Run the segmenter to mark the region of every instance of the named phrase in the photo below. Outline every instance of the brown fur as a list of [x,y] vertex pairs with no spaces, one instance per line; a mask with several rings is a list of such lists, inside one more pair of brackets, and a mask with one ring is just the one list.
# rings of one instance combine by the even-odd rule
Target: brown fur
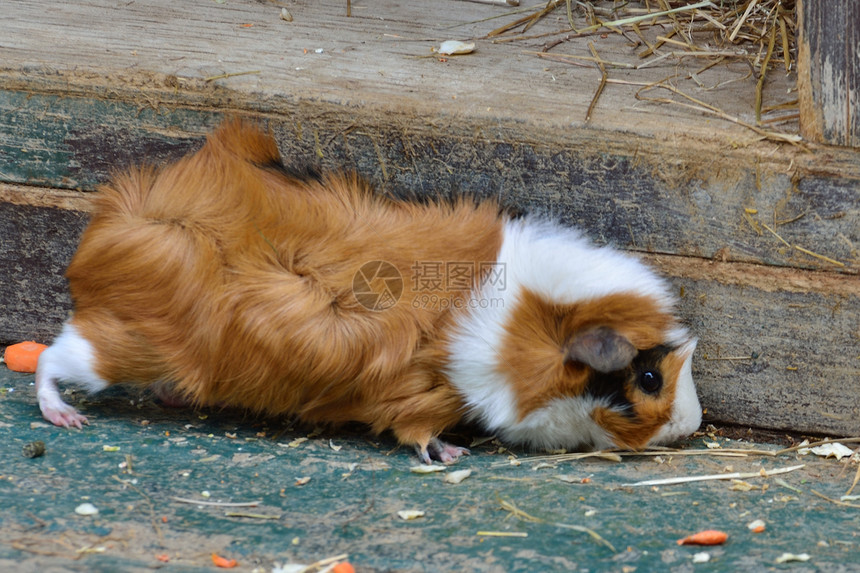
[[[608,327],[627,339],[639,350],[652,348],[662,343],[668,330],[676,325],[675,319],[663,312],[652,298],[631,294],[617,294],[575,304],[556,304],[527,289],[520,298],[508,324],[501,354],[504,358],[503,371],[517,395],[520,420],[555,398],[584,395],[591,370],[585,365],[567,360],[567,346],[577,334],[595,327]],[[634,449],[643,447],[670,417],[676,384],[684,359],[671,354],[663,362],[664,388],[658,397],[648,396],[636,388],[632,381],[626,384],[624,390],[627,397],[634,405],[638,419],[634,422],[620,413],[598,408],[592,417],[600,425],[615,436],[619,443]]]
[[[94,215],[67,273],[76,309],[72,322],[96,350],[95,372],[109,382],[172,383],[176,391],[197,403],[229,405],[272,414],[293,413],[313,422],[365,421],[378,431],[391,428],[402,442],[421,445],[460,419],[461,401],[439,370],[444,357],[444,326],[452,321],[452,311],[412,304],[421,293],[413,288],[413,266],[418,261],[493,262],[501,245],[501,223],[496,205],[468,203],[420,205],[391,201],[375,194],[354,175],[329,175],[320,181],[296,179],[276,166],[280,159],[274,139],[240,122],[230,122],[214,133],[200,151],[160,171],[144,168],[122,175],[100,191]],[[401,273],[404,290],[398,303],[384,311],[367,310],[351,292],[355,272],[367,261],[387,261]],[[449,291],[440,295],[461,298],[469,292]]]

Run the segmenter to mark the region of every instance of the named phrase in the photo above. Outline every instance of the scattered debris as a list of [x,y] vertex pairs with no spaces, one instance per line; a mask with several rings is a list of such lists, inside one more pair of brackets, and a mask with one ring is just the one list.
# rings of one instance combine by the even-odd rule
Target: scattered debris
[[332,573],[355,573],[355,569],[350,562],[344,561],[345,562],[338,563],[333,566],[330,571]]
[[443,465],[421,465],[417,466],[410,467],[410,471],[413,473],[423,474],[430,473],[441,472],[445,471],[449,468]]
[[715,480],[737,480],[760,477],[767,477],[786,473],[803,468],[805,464],[767,471],[763,469],[759,472],[720,474],[671,478],[648,480],[632,483],[621,484],[625,487],[671,485],[693,482]]
[[697,552],[692,557],[692,563],[706,563],[710,561],[711,555],[707,552]]
[[435,51],[441,55],[462,55],[472,53],[475,48],[475,42],[466,42],[455,40],[449,40],[443,42]]
[[557,479],[566,483],[575,484],[587,484],[592,482],[591,477],[581,477],[570,475],[566,475],[562,474],[553,476],[553,478]]
[[417,519],[421,517],[425,516],[425,512],[421,510],[402,510],[397,512],[398,517],[406,521]]
[[106,551],[106,547],[102,546],[86,546],[76,550],[76,553],[80,555],[82,554],[99,553],[103,553]]
[[260,514],[241,512],[225,512],[224,515],[228,517],[238,517],[254,519],[269,520],[276,520],[280,519],[281,515],[274,515]]
[[528,537],[528,533],[524,532],[516,532],[494,531],[477,531],[476,535],[484,537],[509,537],[524,538]]
[[836,443],[846,444],[851,443],[855,444],[860,443],[860,437],[854,437],[852,438],[830,439],[826,439],[810,443],[806,440],[795,446],[779,450],[773,453],[776,455],[781,455],[787,453],[796,452],[800,453],[814,447],[827,444]]
[[299,564],[286,564],[282,565],[275,563],[271,573],[355,573],[354,567],[347,561],[349,557],[347,553],[323,559],[309,565]]
[[813,489],[812,488],[811,493],[836,505],[844,507],[860,508],[860,504],[855,504],[844,501],[834,499],[827,496]]
[[807,449],[798,450],[798,454],[805,455],[810,452],[818,456],[826,458],[832,457],[840,460],[844,457],[849,457],[855,452],[837,441],[832,443],[824,444]]
[[221,568],[233,568],[238,566],[238,562],[234,559],[228,559],[220,556],[215,553],[212,553],[211,556],[212,561],[215,566]]
[[801,490],[791,485],[784,480],[780,478],[774,479],[774,483],[792,491],[799,494],[803,493]]
[[293,17],[291,13],[286,9],[288,8],[282,8],[280,14],[280,19],[283,20],[287,22],[291,22],[293,21]]
[[467,0],[472,2],[500,6],[511,7],[515,7],[520,5],[520,0]]
[[205,506],[228,507],[256,507],[262,503],[262,501],[242,502],[221,502],[211,501],[195,500],[173,496],[170,498],[177,502],[189,504]]
[[730,489],[734,491],[752,491],[756,487],[746,481],[735,479],[730,480],[732,484]]
[[795,554],[786,552],[779,556],[775,561],[775,563],[780,564],[791,562],[806,562],[810,560],[811,556],[806,553]]
[[568,529],[588,534],[593,539],[600,544],[606,547],[615,554],[616,550],[613,545],[595,531],[589,528],[581,526],[548,521],[531,515],[521,510],[512,502],[498,498],[498,502],[503,509],[522,520],[535,523],[547,523],[558,528]]
[[34,458],[44,456],[46,449],[44,442],[39,440],[35,440],[26,444],[22,448],[22,453],[24,457],[29,458]]
[[[639,3],[618,3],[609,7],[590,2],[572,2],[568,0],[550,0],[512,13],[528,12],[489,32],[485,37],[495,43],[504,43],[545,39],[542,50],[530,53],[542,58],[577,66],[596,65],[601,73],[599,86],[586,115],[586,122],[605,84],[637,85],[643,87],[635,96],[637,100],[691,108],[747,128],[764,138],[797,145],[801,139],[797,135],[763,129],[765,125],[798,121],[799,115],[796,99],[764,106],[764,88],[770,69],[784,66],[786,74],[797,69],[795,37],[797,26],[793,4],[777,0],[753,0],[746,3],[746,10],[739,9],[739,4],[705,1],[671,7],[669,1],[643,7]],[[690,97],[676,84],[688,80],[698,92],[715,90],[725,84],[744,80],[755,77],[750,95],[755,114],[754,123],[747,123],[713,106]],[[549,52],[566,42],[580,40],[573,48],[582,47],[581,39],[597,36],[605,38],[612,34],[622,34],[635,48],[634,56],[626,61],[605,61],[589,41],[590,56]],[[646,76],[639,82],[607,77],[607,68],[640,70],[662,64],[668,57],[678,62],[703,61],[699,69],[679,70],[655,82]],[[718,65],[728,66],[735,63],[744,64],[737,78],[709,87],[702,82],[700,74]],[[557,18],[565,26],[534,34],[526,34],[533,26],[557,9],[567,13]],[[652,89],[666,89],[689,101],[680,101],[676,98],[644,97],[642,93]]]
[[459,470],[448,473],[445,474],[443,481],[450,484],[458,484],[467,478],[471,476],[473,470],[469,469]]
[[93,516],[98,514],[99,510],[92,504],[88,502],[86,502],[79,505],[75,508],[75,513],[79,515],[86,516]]
[[692,449],[662,448],[653,450],[641,451],[610,451],[604,450],[588,452],[578,452],[559,454],[544,455],[512,459],[505,462],[498,462],[493,466],[500,466],[519,465],[523,463],[540,462],[544,461],[558,463],[575,461],[592,458],[596,458],[620,463],[624,457],[650,457],[661,458],[665,456],[701,456],[741,458],[755,456],[775,457],[780,454],[795,450],[793,449],[779,450],[750,449],[744,448]]
[[260,70],[251,70],[249,71],[238,72],[230,73],[226,73],[218,75],[206,77],[203,81],[209,83],[217,80],[230,78],[239,76],[250,75],[257,75],[263,72]]

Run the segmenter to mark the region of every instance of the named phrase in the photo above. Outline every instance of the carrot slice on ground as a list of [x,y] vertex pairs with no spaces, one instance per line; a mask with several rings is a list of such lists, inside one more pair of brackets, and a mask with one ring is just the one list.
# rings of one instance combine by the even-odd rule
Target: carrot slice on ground
[[36,371],[39,356],[48,346],[31,341],[27,341],[8,346],[5,351],[4,355],[4,359],[9,369],[18,372],[32,373]]
[[220,556],[212,552],[211,558],[215,566],[222,568],[233,568],[237,566],[238,562],[234,559],[228,559]]
[[345,561],[337,564],[332,568],[331,573],[355,573],[355,570],[351,563]]
[[728,534],[724,532],[716,530],[705,530],[681,539],[677,540],[678,545],[719,545],[725,543],[728,537]]

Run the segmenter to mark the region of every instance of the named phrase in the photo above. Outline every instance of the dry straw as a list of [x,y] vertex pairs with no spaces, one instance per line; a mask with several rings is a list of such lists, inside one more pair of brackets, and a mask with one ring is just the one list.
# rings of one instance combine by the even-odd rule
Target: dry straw
[[[542,50],[529,52],[543,58],[575,65],[597,66],[602,76],[585,118],[589,119],[606,84],[624,82],[610,77],[608,70],[618,68],[639,70],[669,61],[700,61],[704,66],[695,71],[672,75],[655,82],[642,84],[636,99],[686,107],[735,123],[751,130],[763,138],[785,143],[798,144],[797,135],[773,131],[771,125],[798,120],[796,99],[764,106],[764,93],[768,75],[780,66],[787,74],[795,69],[795,37],[796,25],[794,0],[721,0],[692,2],[688,0],[643,0],[639,2],[601,2],[570,0],[551,0],[545,3],[517,10],[513,20],[489,32],[486,37],[496,42],[545,39]],[[713,106],[697,102],[679,86],[679,80],[689,80],[701,84],[698,76],[711,67],[739,63],[749,68],[749,73],[743,79],[753,76],[755,80],[754,106],[756,123],[745,122]],[[550,53],[555,47],[577,39],[616,33],[641,46],[631,61],[621,62],[601,59],[593,42],[587,43],[591,55]],[[560,11],[558,19],[568,24],[562,28],[535,34],[529,32],[536,23],[546,20],[556,11]],[[672,98],[651,97],[643,94],[656,89],[670,90]]]

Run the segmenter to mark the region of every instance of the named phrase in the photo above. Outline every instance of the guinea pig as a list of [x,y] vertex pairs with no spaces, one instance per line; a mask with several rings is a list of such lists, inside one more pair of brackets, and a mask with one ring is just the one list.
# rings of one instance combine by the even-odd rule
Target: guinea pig
[[493,202],[463,199],[421,203],[396,200],[380,195],[356,175],[292,170],[284,166],[273,137],[252,124],[232,119],[215,131],[199,151],[161,169],[146,167],[129,170],[98,190],[91,219],[66,273],[75,310],[52,345],[40,357],[36,375],[37,398],[44,417],[55,425],[81,427],[88,419],[62,400],[56,383],[63,380],[95,393],[116,382],[151,385],[192,405],[236,407],[265,415],[290,414],[310,423],[362,422],[376,432],[391,430],[400,443],[414,446],[422,461],[451,462],[469,450],[442,442],[438,435],[461,421],[472,421],[509,442],[535,448],[640,448],[682,439],[700,426],[701,412],[690,370],[696,341],[676,317],[669,286],[634,256],[589,243],[579,232],[542,218],[508,216]]

